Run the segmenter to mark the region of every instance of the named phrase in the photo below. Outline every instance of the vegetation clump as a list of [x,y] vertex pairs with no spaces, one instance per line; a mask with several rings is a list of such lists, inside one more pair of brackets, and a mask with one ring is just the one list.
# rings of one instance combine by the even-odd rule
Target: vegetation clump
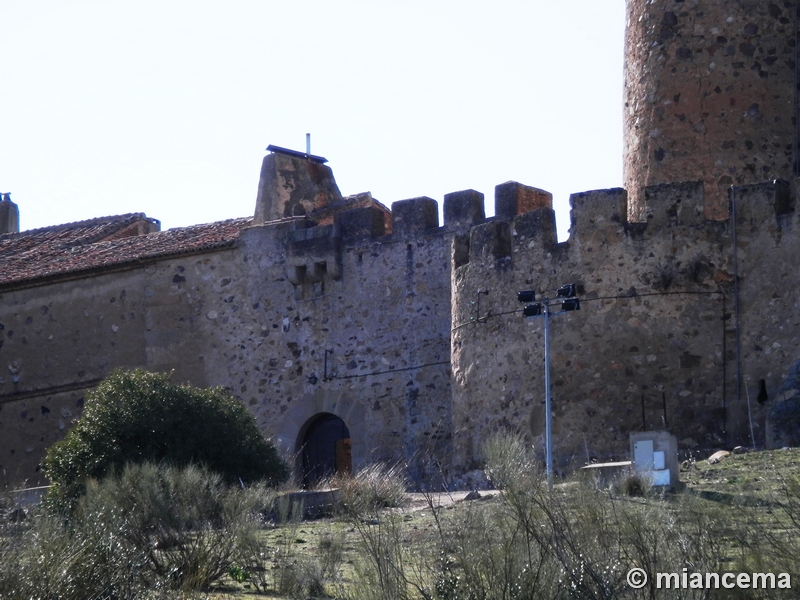
[[399,465],[389,466],[382,463],[376,463],[365,466],[354,475],[338,475],[322,483],[324,487],[335,488],[339,491],[337,503],[339,510],[345,513],[362,515],[386,508],[398,508],[404,506],[407,502],[408,479]]
[[[271,507],[275,492],[261,484],[244,489],[225,485],[220,475],[192,466],[183,469],[149,463],[127,465],[119,474],[88,482],[85,492],[76,502],[68,517],[44,507],[38,508],[27,522],[0,529],[0,598],[58,598],[62,600],[157,598],[176,598],[175,592],[189,593],[208,588],[233,573],[241,578],[262,571],[267,549],[261,534],[262,517]],[[265,587],[265,579],[255,577],[253,585]]]
[[[52,512],[47,506],[30,510],[26,519],[8,519],[14,504],[0,506],[0,598],[106,598],[170,598],[226,600],[253,597],[253,592],[295,600],[330,597],[346,600],[464,600],[647,599],[780,598],[797,596],[783,589],[800,569],[800,487],[797,450],[752,452],[715,464],[705,464],[682,473],[685,490],[656,494],[645,481],[601,488],[576,479],[562,481],[549,492],[538,455],[522,437],[501,433],[487,440],[483,448],[486,472],[499,491],[478,501],[447,499],[448,494],[426,494],[426,505],[405,506],[405,478],[402,469],[375,465],[330,482],[340,489],[341,510],[331,519],[273,522],[264,516],[281,513],[275,490],[262,486],[227,485],[221,476],[193,466],[181,469],[159,464],[132,464],[102,479],[90,479],[70,514]],[[703,573],[775,573],[779,587],[739,590],[693,586],[661,589],[652,574],[684,573],[693,581]],[[629,585],[627,575],[632,568],[643,569],[651,578],[638,590]]]
[[53,495],[73,499],[80,494],[86,481],[121,471],[127,463],[165,462],[175,466],[200,465],[218,474],[228,483],[264,481],[275,485],[288,479],[289,470],[272,445],[264,439],[255,421],[245,407],[222,388],[202,389],[171,383],[169,375],[151,373],[141,370],[127,371],[117,370],[88,395],[82,415],[64,439],[49,448],[43,463],[44,471],[54,485]]

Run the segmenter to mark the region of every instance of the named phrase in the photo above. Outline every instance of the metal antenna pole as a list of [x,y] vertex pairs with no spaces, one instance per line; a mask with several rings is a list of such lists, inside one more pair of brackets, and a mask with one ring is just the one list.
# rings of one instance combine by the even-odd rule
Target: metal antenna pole
[[552,443],[551,402],[550,369],[550,356],[549,321],[550,312],[549,309],[549,300],[545,297],[543,301],[544,313],[544,327],[545,381],[546,441],[546,472],[548,489],[551,493],[553,489],[553,466]]

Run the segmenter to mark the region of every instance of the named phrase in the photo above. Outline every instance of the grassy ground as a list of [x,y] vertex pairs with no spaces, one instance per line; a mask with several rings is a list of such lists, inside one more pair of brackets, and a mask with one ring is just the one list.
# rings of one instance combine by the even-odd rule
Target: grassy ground
[[[153,597],[222,600],[263,598],[301,600],[312,597],[333,597],[343,600],[464,600],[584,598],[672,598],[658,590],[632,590],[626,587],[625,574],[634,565],[652,572],[672,572],[688,567],[697,571],[792,572],[800,589],[800,448],[727,456],[714,465],[703,459],[686,463],[681,472],[682,489],[669,493],[644,489],[645,495],[627,495],[638,488],[629,479],[625,485],[599,491],[577,477],[558,482],[552,494],[546,491],[537,459],[523,442],[508,437],[495,444],[487,456],[488,474],[504,491],[481,492],[481,498],[467,500],[464,493],[435,495],[406,494],[401,471],[382,468],[366,469],[354,478],[340,481],[340,503],[336,517],[302,522],[285,519],[290,510],[270,492],[211,490],[203,498],[217,502],[208,514],[225,522],[224,527],[198,527],[207,517],[188,519],[188,533],[172,532],[181,543],[155,551],[159,561],[173,555],[179,577],[195,564],[224,565],[205,592],[170,596],[170,589],[203,589],[204,584],[179,588],[159,578],[166,591]],[[151,492],[138,470],[125,479],[89,486],[83,510],[76,513],[67,531],[61,522],[34,516],[21,523],[6,522],[0,530],[0,597],[10,590],[9,598],[66,597],[59,592],[12,594],[22,586],[13,575],[23,573],[31,589],[78,589],[69,599],[82,600],[80,587],[107,572],[138,578],[140,571],[127,569],[136,547],[151,548],[154,540],[170,540],[165,528],[182,508],[202,505],[179,494],[167,503],[141,497],[133,514],[120,503],[130,491]],[[687,593],[683,598],[788,598],[800,595],[730,595]],[[280,523],[264,524],[260,516],[268,513],[257,507],[271,506],[285,516]],[[139,546],[109,545],[140,532]],[[160,515],[159,525],[138,524],[149,513]],[[186,476],[164,472],[177,486]],[[109,564],[96,573],[90,567],[99,560]],[[152,597],[139,591],[114,597]],[[227,545],[246,550],[219,554]],[[184,492],[196,492],[197,485],[183,485]]]
[[[429,500],[418,495],[409,497],[409,504],[404,510],[389,509],[363,519],[376,519],[371,525],[339,519],[327,519],[276,526],[264,532],[269,547],[273,549],[273,556],[265,576],[273,595],[254,593],[251,583],[226,581],[224,587],[215,590],[209,595],[216,600],[228,598],[285,598],[302,597],[302,593],[281,586],[280,581],[290,572],[292,577],[318,578],[324,583],[318,592],[341,598],[359,577],[358,565],[363,559],[365,547],[364,531],[381,527],[375,523],[399,523],[397,534],[411,561],[429,556],[426,550],[436,543],[438,528],[465,521],[478,509],[490,511],[500,500],[497,492],[483,492],[482,500],[464,501],[462,494],[455,498],[444,495],[436,498],[437,507],[428,506]],[[693,498],[698,511],[730,524],[730,535],[718,541],[725,547],[726,561],[735,561],[742,545],[740,530],[749,531],[754,524],[771,531],[771,535],[780,535],[782,525],[777,525],[774,516],[784,494],[787,480],[800,474],[800,448],[729,455],[716,464],[709,464],[706,459],[686,462],[681,472],[681,481],[687,486],[682,491],[664,496],[658,503],[677,506],[687,498]],[[321,574],[319,564],[334,545],[340,554],[329,572]],[[567,503],[574,494],[576,483],[568,481],[557,486],[556,494],[563,495]]]
[[715,464],[709,464],[707,460],[690,462],[689,467],[681,471],[681,479],[687,486],[690,491],[712,498],[717,494],[719,498],[770,501],[774,500],[775,494],[779,493],[788,477],[800,474],[800,447],[781,450],[768,450],[728,456]]
[[[394,524],[401,524],[400,531],[403,545],[413,554],[416,549],[435,542],[437,532],[437,520],[448,522],[459,519],[468,508],[464,491],[427,496],[422,494],[408,494],[406,505],[401,508],[384,509],[355,520],[342,516],[308,521],[276,524],[263,532],[266,543],[272,550],[272,557],[263,576],[271,591],[259,593],[254,591],[254,585],[248,581],[236,582],[229,578],[208,596],[214,599],[290,598],[300,596],[289,589],[280,594],[277,588],[290,587],[292,577],[306,580],[316,578],[325,579],[324,592],[332,596],[338,596],[358,579],[357,565],[364,549],[364,532]],[[482,503],[491,503],[499,492],[481,492]],[[328,572],[323,572],[325,559],[329,560],[332,549],[334,554],[341,553],[338,559],[334,558]]]

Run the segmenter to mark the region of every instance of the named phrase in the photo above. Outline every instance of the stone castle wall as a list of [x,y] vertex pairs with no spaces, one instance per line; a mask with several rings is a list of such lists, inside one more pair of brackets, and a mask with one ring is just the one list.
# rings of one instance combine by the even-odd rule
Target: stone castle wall
[[[572,195],[572,232],[568,242],[556,243],[553,212],[549,207],[480,225],[454,244],[452,357],[454,452],[456,469],[472,469],[479,463],[479,442],[501,426],[528,433],[538,448],[544,448],[543,318],[522,319],[516,292],[527,288],[552,298],[559,286],[576,282],[582,309],[551,316],[551,370],[553,399],[554,455],[561,464],[626,455],[629,432],[647,429],[665,429],[676,434],[683,449],[751,442],[749,415],[757,444],[764,441],[765,406],[774,400],[788,370],[800,352],[795,306],[800,277],[791,264],[798,249],[797,226],[788,185],[782,182],[735,188],[737,254],[734,262],[732,223],[704,219],[703,182],[646,187],[647,223],[626,223],[627,195],[624,189],[613,189]],[[762,378],[770,399],[763,407],[757,400]],[[732,284],[738,266],[738,291]]]
[[[521,288],[552,296],[565,283],[577,283],[582,310],[551,317],[555,453],[560,464],[625,454],[629,432],[659,427],[677,434],[683,449],[751,442],[750,419],[756,443],[763,443],[765,415],[800,351],[795,303],[800,277],[791,263],[799,251],[793,198],[788,183],[776,182],[734,188],[736,254],[732,222],[705,219],[702,181],[645,188],[647,223],[628,223],[626,190],[603,190],[572,195],[571,239],[558,244],[550,196],[544,191],[511,182],[496,187],[494,218],[484,218],[483,195],[470,190],[445,196],[445,226],[439,227],[435,201],[423,197],[393,204],[391,234],[387,234],[383,212],[372,206],[340,212],[332,225],[320,226],[301,216],[244,228],[234,247],[161,260],[111,273],[4,291],[0,308],[5,372],[0,383],[0,447],[6,482],[44,483],[36,467],[45,448],[60,437],[80,411],[87,390],[118,366],[175,372],[176,380],[203,386],[222,385],[249,407],[262,428],[291,460],[311,419],[325,412],[340,416],[351,431],[354,468],[375,460],[408,463],[412,477],[423,478],[447,469],[456,474],[478,467],[482,440],[499,428],[520,429],[540,448],[544,424],[542,319],[523,319],[516,294]],[[758,402],[762,379],[768,395],[767,403]]]
[[444,460],[450,444],[449,305],[449,259],[451,232],[439,225],[434,201],[422,199],[396,203],[394,233],[386,236],[382,212],[374,218],[375,208],[357,209],[341,215],[336,225],[315,227],[304,218],[286,219],[244,229],[234,248],[174,258],[116,272],[3,292],[0,313],[4,373],[0,378],[0,463],[5,483],[44,484],[37,467],[46,447],[61,437],[82,408],[86,391],[117,367],[173,371],[175,380],[201,386],[224,386],[250,408],[266,435],[274,439],[289,458],[299,450],[298,438],[306,422],[322,412],[342,417],[351,431],[354,467],[375,460],[407,462],[417,476]]

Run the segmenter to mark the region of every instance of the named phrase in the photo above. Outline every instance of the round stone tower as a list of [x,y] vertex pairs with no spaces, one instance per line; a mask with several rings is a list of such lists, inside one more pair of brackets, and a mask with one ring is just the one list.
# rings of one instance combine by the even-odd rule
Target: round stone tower
[[728,217],[728,188],[733,184],[747,184],[779,178],[793,180],[795,167],[796,129],[796,0],[627,0],[624,124],[624,178],[629,197],[629,221],[646,221],[643,188],[649,185],[702,179],[705,190],[705,217],[715,220]]

